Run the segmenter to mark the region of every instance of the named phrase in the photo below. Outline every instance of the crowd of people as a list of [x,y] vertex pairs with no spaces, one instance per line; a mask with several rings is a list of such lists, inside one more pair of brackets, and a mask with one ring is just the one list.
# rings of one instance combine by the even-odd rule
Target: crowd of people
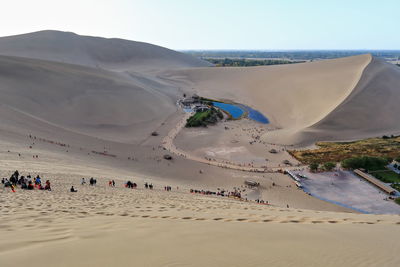
[[[242,197],[242,194],[240,190],[241,189],[235,188],[231,191],[223,190],[225,189],[219,189],[218,187],[218,191],[203,190],[191,189],[190,188],[190,193],[195,194],[208,195],[212,195],[224,197],[229,197],[237,199],[244,201],[250,201],[246,198]],[[255,202],[259,204],[269,204],[269,202],[261,199],[256,199]]]
[[[10,188],[14,193],[18,187],[25,190],[46,190],[51,191],[51,185],[48,179],[42,186],[42,178],[38,175],[34,178],[31,177],[31,175],[23,176],[16,170],[11,176],[10,178],[2,178],[1,182],[6,188]],[[190,193],[197,194],[208,195],[212,195],[224,197],[230,197],[242,200],[247,201],[247,199],[242,197],[241,189],[235,188],[231,191],[224,190],[218,188],[217,191],[204,190],[190,189]],[[127,188],[135,189],[139,186],[134,182],[128,180],[125,184],[126,189]],[[154,188],[154,184],[145,182],[144,188],[152,190]],[[96,186],[97,180],[92,177],[89,180],[89,184],[92,186]],[[115,180],[109,180],[108,185],[115,188],[116,184]],[[254,202],[261,204],[268,204],[268,201],[258,199]],[[171,191],[173,187],[169,186],[164,186],[164,191]],[[78,190],[72,185],[69,192],[78,192]],[[81,185],[85,185],[86,183],[85,177],[81,179]]]
[[42,183],[42,178],[38,175],[34,178],[31,177],[31,175],[23,176],[21,176],[17,169],[11,176],[10,178],[2,178],[1,183],[5,186],[3,187],[9,188],[14,192],[15,192],[18,185],[21,189],[28,190],[34,190],[34,189],[51,191],[51,185],[49,180],[46,180],[45,184],[43,186]]
[[241,193],[240,191],[235,189],[232,191],[220,190],[216,191],[204,190],[190,189],[190,193],[193,193],[205,195],[213,195],[220,196],[225,197],[223,196],[231,197],[235,198],[242,199]]

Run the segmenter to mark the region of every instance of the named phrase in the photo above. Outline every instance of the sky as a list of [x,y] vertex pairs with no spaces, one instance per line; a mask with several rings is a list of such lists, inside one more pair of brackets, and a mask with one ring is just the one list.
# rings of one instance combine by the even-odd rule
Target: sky
[[110,38],[114,37],[151,43],[178,50],[196,49],[277,50],[348,49],[400,49],[400,0],[223,0],[24,0],[0,0],[1,7],[0,24],[0,36],[14,35],[48,29],[74,32],[78,34],[106,37]]

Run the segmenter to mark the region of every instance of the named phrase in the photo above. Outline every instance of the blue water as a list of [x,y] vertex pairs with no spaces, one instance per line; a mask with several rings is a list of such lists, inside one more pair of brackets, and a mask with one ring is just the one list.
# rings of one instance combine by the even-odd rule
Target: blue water
[[218,102],[213,102],[214,106],[215,106],[227,112],[235,119],[236,119],[243,115],[244,111],[239,107],[231,104],[229,104]]
[[247,106],[245,106],[245,107],[248,112],[248,116],[249,118],[258,122],[266,124],[269,123],[269,120],[262,114],[258,111],[251,108]]
[[248,118],[249,118],[258,122],[265,124],[269,123],[269,120],[261,113],[260,112],[245,105],[239,105],[229,104],[218,102],[213,102],[214,106],[215,106],[229,113],[234,119],[238,119],[242,116],[244,112],[248,112]]

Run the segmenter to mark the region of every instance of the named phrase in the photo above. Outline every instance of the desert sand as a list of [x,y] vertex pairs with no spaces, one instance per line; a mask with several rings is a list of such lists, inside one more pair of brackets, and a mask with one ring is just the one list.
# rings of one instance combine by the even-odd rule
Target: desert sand
[[[369,55],[292,65],[248,68],[214,68],[204,61],[154,45],[123,40],[81,36],[71,33],[44,31],[36,33],[0,38],[0,178],[9,177],[17,168],[22,175],[39,175],[51,181],[52,191],[26,191],[18,188],[14,194],[9,188],[0,187],[0,266],[133,266],[263,266],[267,265],[280,266],[374,266],[399,265],[398,248],[399,216],[364,214],[315,198],[296,188],[288,176],[273,171],[260,173],[238,168],[236,164],[252,164],[280,168],[283,160],[290,160],[294,168],[303,168],[284,151],[289,145],[310,144],[319,139],[350,139],[398,130],[398,121],[392,114],[398,110],[397,70]],[[225,122],[205,129],[181,129],[179,125],[187,115],[175,104],[185,93],[240,102],[260,110],[272,123],[264,126],[248,120]],[[230,191],[241,189],[243,200],[225,197],[191,194],[190,189],[215,191],[219,189]],[[81,177],[96,177],[97,186],[80,185]],[[203,162],[205,156],[216,158],[229,167]],[[243,184],[246,179],[261,183],[259,189],[250,189]],[[123,184],[128,180],[138,183],[138,189],[126,189]],[[388,104],[378,112],[370,107],[383,103]],[[144,182],[155,184],[153,190],[143,189]],[[110,179],[116,180],[116,188],[107,186]],[[255,199],[267,200],[269,205],[257,204]],[[273,148],[279,151],[275,156],[267,151]],[[164,186],[172,186],[172,192],[164,191]],[[73,184],[78,192],[68,192]],[[166,154],[172,155],[172,160],[163,159]]]
[[397,266],[400,260],[397,253],[399,246],[394,234],[398,232],[399,216],[380,216],[324,212],[289,209],[177,192],[123,188],[118,180],[116,189],[105,185],[106,180],[98,180],[98,186],[76,186],[78,193],[67,193],[70,180],[80,181],[80,177],[59,175],[52,192],[2,192],[0,258],[1,266],[19,266],[27,264],[31,266],[130,266],[134,265],[149,266],[219,266],[223,265],[242,266],[263,266],[267,265],[282,266],[319,266],[323,264],[327,266]]

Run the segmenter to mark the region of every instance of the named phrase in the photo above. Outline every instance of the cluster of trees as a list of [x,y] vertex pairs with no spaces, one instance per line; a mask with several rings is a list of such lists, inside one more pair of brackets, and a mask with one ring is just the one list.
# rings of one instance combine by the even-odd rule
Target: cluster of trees
[[206,60],[210,62],[218,67],[238,67],[259,66],[270,65],[287,64],[302,63],[305,61],[295,61],[276,59],[268,59],[264,60],[250,59],[239,59],[223,58],[225,59],[217,58],[207,58]]
[[399,137],[400,136],[396,136],[392,134],[392,135],[389,136],[385,135],[382,136],[382,139],[391,139]]
[[348,169],[354,169],[361,168],[365,169],[369,171],[381,170],[385,169],[385,166],[389,164],[392,160],[392,159],[381,157],[375,157],[364,156],[360,157],[355,157],[343,160],[341,163],[341,167]]
[[[361,168],[369,171],[384,170],[385,168],[392,160],[391,158],[377,157],[364,156],[360,157],[355,157],[344,159],[341,163],[341,167],[348,169],[357,169]],[[322,164],[316,163],[318,162],[314,162],[308,165],[311,171],[316,171],[320,169],[327,171],[332,171],[336,167],[336,163],[332,162],[326,162]],[[396,162],[398,159],[400,163],[400,158],[396,158]]]
[[311,50],[279,51],[246,50],[188,50],[183,52],[205,59],[206,58],[251,58],[258,59],[262,58],[269,59],[276,59],[278,58],[294,60],[303,60],[326,59],[344,57],[369,53],[376,57],[387,59],[391,59],[400,58],[400,50]]
[[213,107],[208,110],[203,112],[197,112],[187,120],[186,125],[186,127],[198,127],[202,126],[205,127],[210,124],[214,124],[218,122],[218,120],[222,119],[223,115],[221,111]]

